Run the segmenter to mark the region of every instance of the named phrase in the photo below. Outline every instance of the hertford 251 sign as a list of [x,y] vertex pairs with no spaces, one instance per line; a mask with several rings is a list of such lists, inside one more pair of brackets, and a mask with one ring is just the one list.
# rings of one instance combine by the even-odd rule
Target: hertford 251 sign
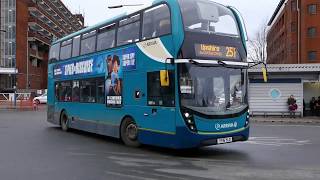
[[215,58],[221,58],[233,60],[237,60],[241,58],[239,58],[239,53],[237,49],[238,48],[226,46],[219,46],[211,44],[196,44],[195,47],[196,56],[198,57]]

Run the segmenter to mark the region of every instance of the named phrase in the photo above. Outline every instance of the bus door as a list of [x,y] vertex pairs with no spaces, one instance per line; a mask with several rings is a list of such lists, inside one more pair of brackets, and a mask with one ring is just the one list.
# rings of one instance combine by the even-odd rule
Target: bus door
[[[167,134],[174,134],[176,129],[175,124],[175,84],[174,71],[155,71],[153,72],[147,72],[147,105],[144,111],[144,116],[146,120],[144,124],[145,128],[148,129]],[[166,80],[166,82],[162,81]]]

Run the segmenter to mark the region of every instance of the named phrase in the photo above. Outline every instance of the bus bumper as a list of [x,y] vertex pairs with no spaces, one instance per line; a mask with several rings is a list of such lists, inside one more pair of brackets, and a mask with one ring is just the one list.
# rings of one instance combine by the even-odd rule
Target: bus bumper
[[177,148],[183,148],[181,149],[190,148],[194,148],[198,147],[214,145],[218,145],[218,139],[224,138],[228,138],[232,137],[232,142],[247,141],[249,137],[250,128],[249,126],[241,129],[237,132],[227,133],[219,135],[202,134],[190,132],[187,128],[182,127],[182,128],[177,129],[177,138],[181,140],[177,142]]
[[240,129],[237,133],[233,132],[229,134],[228,133],[221,135],[212,135],[208,134],[208,135],[191,132],[187,127],[177,127],[176,134],[168,134],[143,130],[139,132],[139,140],[142,144],[146,144],[150,145],[163,147],[175,149],[187,149],[200,147],[204,146],[217,145],[218,143],[218,139],[223,138],[232,137],[232,142],[247,141],[249,137],[250,126]]

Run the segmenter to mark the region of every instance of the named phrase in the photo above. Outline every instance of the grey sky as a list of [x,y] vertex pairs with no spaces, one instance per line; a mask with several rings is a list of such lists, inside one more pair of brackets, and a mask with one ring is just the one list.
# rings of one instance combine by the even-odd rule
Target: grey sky
[[[143,3],[146,5],[150,4],[150,0],[62,0],[71,10],[73,12],[80,12],[85,14],[85,21],[86,25],[93,25],[104,20],[109,17],[120,13],[124,11],[132,11],[138,8],[126,8],[111,10],[106,7],[110,6],[110,5]],[[236,7],[240,11],[243,16],[245,20],[249,36],[252,36],[259,28],[262,24],[269,20],[276,7],[280,0],[213,0],[225,5],[230,5]]]

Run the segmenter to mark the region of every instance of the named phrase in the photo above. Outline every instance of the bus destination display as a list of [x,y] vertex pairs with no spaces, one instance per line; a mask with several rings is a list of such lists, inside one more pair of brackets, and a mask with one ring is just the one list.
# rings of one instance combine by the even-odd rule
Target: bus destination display
[[226,46],[219,46],[211,44],[196,44],[195,47],[196,56],[198,57],[215,58],[222,58],[232,60],[239,60],[240,58],[239,52],[238,51],[236,47]]

